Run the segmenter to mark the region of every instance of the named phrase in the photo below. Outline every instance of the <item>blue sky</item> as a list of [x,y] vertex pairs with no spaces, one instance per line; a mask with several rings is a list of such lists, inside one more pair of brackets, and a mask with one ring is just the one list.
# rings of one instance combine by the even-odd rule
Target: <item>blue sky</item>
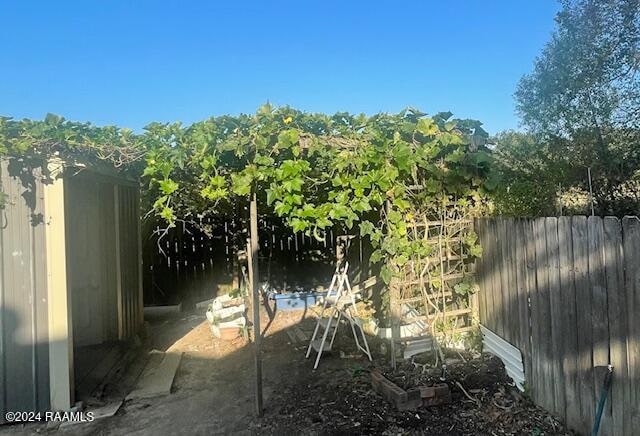
[[264,101],[316,112],[395,112],[410,105],[431,113],[450,109],[456,116],[480,119],[492,134],[503,129],[519,127],[512,94],[520,77],[531,70],[533,61],[551,35],[558,6],[556,0],[467,0],[396,2],[388,1],[171,1],[60,1],[37,2],[0,0],[0,116],[41,118],[48,112],[101,125],[112,124],[139,129],[151,121],[181,121],[188,123],[215,115],[253,112]]

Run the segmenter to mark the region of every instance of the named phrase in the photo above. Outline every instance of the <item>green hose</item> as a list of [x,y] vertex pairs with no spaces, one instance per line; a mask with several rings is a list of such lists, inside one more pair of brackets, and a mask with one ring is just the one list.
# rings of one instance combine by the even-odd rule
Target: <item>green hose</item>
[[597,436],[599,429],[602,415],[612,380],[612,376],[613,368],[610,363],[607,367],[608,370],[604,380],[599,401],[598,404],[597,411],[593,427],[591,434],[593,436]]

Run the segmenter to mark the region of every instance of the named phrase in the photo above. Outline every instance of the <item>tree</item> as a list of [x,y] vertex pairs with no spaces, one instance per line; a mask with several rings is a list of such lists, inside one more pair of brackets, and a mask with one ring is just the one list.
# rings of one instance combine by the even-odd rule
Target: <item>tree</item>
[[566,177],[566,165],[556,155],[555,150],[532,134],[513,131],[504,131],[491,140],[497,144],[493,154],[495,161],[495,170],[498,174],[501,182],[493,194],[495,212],[500,215],[525,216],[556,215],[558,209],[557,202],[558,186]]
[[640,171],[640,151],[637,146],[640,139],[640,0],[563,0],[561,12],[556,16],[557,28],[541,55],[536,59],[533,72],[522,78],[516,92],[517,108],[525,125],[550,147],[557,148],[558,152],[555,158],[566,161],[573,169],[569,172],[577,178],[565,180],[567,185],[587,187],[587,168],[591,168],[596,205],[600,214],[639,213],[638,178]]

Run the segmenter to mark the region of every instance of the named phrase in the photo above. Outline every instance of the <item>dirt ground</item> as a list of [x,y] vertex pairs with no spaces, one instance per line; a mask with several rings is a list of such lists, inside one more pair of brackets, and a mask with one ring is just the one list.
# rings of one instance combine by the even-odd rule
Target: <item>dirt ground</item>
[[[254,387],[254,357],[251,345],[240,339],[230,342],[213,339],[203,314],[190,314],[152,323],[148,348],[182,351],[183,355],[170,395],[150,399],[127,401],[114,416],[92,422],[56,427],[41,425],[2,427],[0,434],[112,435],[217,434],[376,434],[508,435],[569,435],[556,420],[531,404],[511,387],[499,360],[486,356],[474,359],[453,353],[448,356],[449,377],[447,381],[451,387],[452,404],[399,412],[371,389],[369,370],[378,367],[399,386],[408,387],[434,382],[437,377],[430,367],[431,357],[423,356],[412,362],[405,362],[394,372],[390,371],[376,341],[370,341],[375,357],[373,364],[355,352],[350,331],[340,330],[333,352],[322,357],[318,370],[312,371],[313,361],[305,359],[306,343],[291,338],[287,331],[297,326],[310,335],[314,325],[313,311],[277,312],[272,322],[263,314],[262,326],[266,326],[263,363],[264,389],[264,418],[255,418]],[[463,386],[470,398],[455,385],[457,381]]]

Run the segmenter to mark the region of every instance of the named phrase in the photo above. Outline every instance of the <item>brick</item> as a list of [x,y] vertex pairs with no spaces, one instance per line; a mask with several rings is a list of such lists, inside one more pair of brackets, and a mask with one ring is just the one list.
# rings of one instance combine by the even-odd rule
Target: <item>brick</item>
[[407,395],[407,401],[421,400],[422,399],[420,390],[417,388],[411,388],[406,391]]
[[422,404],[422,400],[419,389],[411,389],[407,392],[385,377],[378,371],[376,369],[370,373],[371,375],[372,385],[375,391],[379,393],[383,398],[394,405],[399,411],[416,409],[418,407]]
[[422,399],[423,398],[430,398],[435,397],[435,387],[433,386],[420,386],[418,388]]
[[419,389],[422,396],[423,405],[428,406],[434,406],[439,405],[446,404],[451,402],[451,394],[450,389],[448,385],[443,383],[427,387],[422,385]]
[[407,401],[399,404],[396,404],[396,408],[400,411],[409,410],[414,410],[421,406],[423,402],[420,394],[420,390],[417,388],[413,388],[406,391],[407,395]]
[[395,404],[402,403],[407,401],[407,392],[386,378],[378,371],[371,371],[372,385],[377,392],[383,396],[386,400]]

